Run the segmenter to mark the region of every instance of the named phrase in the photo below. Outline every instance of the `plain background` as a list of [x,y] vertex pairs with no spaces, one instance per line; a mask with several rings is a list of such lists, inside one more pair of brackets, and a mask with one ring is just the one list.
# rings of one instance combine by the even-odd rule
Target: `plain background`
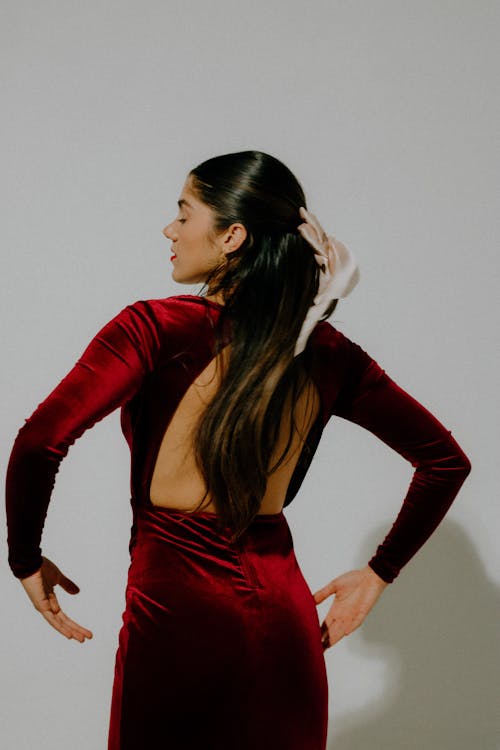
[[[499,3],[389,0],[356,2],[136,2],[2,1],[2,349],[2,472],[18,428],[70,369],[97,330],[129,302],[201,290],[172,282],[169,245],[160,230],[176,216],[176,201],[189,168],[214,155],[249,149],[263,150],[283,160],[303,183],[309,206],[325,227],[357,253],[362,279],[350,297],[340,303],[329,321],[368,351],[391,376],[446,424],[472,461],[472,472],[437,531],[383,594],[361,627],[326,652],[330,691],[329,746],[339,750],[373,748],[438,750],[500,747],[498,719],[499,663],[498,449],[499,295]],[[41,547],[82,590],[76,597],[57,589],[62,610],[95,633],[91,641],[66,640],[38,614],[8,567],[5,526],[0,574],[2,587],[0,707],[2,748],[96,750],[105,748],[116,647],[124,601],[130,527],[128,448],[120,432],[118,410],[82,436],[59,468]],[[367,431],[339,418],[332,418],[299,495],[286,512],[303,572],[313,592],[347,570],[365,565],[395,519],[412,476],[412,466]],[[330,598],[317,608],[322,619],[334,600]]]

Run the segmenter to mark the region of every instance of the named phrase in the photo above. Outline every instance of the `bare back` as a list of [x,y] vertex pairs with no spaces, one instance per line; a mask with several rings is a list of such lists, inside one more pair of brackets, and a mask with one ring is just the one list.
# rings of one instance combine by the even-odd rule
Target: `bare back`
[[[220,382],[220,367],[219,358],[226,357],[230,346],[226,346],[219,354],[212,358],[206,367],[190,385],[180,401],[164,433],[156,459],[150,486],[150,502],[156,506],[185,510],[193,510],[201,500],[206,490],[205,485],[195,463],[192,447],[192,431],[202,412],[215,394]],[[320,401],[316,387],[309,382],[299,397],[295,410],[295,427],[291,445],[282,464],[269,478],[259,513],[279,513],[284,505],[287,489],[308,433],[319,413]],[[291,420],[291,405],[288,401],[283,415],[278,442],[272,455],[271,466],[275,463],[286,446]],[[215,512],[216,508],[208,495],[204,502],[203,511]]]

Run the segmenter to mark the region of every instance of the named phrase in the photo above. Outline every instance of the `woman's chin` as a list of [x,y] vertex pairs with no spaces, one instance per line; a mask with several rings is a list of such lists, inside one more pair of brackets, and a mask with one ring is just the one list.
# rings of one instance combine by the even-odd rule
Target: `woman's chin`
[[174,268],[172,271],[171,278],[177,283],[186,285],[190,285],[194,284],[199,283],[198,277],[190,277],[181,274],[176,271],[178,270]]
[[188,284],[192,285],[197,284],[204,283],[207,275],[206,273],[192,273],[189,275],[185,273],[181,273],[179,269],[174,266],[172,270],[172,279],[178,283],[183,284]]

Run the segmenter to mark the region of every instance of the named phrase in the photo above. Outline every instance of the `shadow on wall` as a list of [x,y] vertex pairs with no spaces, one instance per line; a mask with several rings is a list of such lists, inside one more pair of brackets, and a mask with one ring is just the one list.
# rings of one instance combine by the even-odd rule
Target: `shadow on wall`
[[[328,750],[494,750],[500,749],[500,610],[498,585],[489,580],[482,562],[461,526],[445,519],[435,533],[403,569],[393,583],[383,593],[361,627],[350,636],[347,647],[364,659],[387,657],[387,680],[379,695],[375,695],[371,706],[350,715],[330,716]],[[381,528],[364,546],[360,561],[368,559],[387,528]],[[341,692],[342,684],[336,684],[334,689]]]

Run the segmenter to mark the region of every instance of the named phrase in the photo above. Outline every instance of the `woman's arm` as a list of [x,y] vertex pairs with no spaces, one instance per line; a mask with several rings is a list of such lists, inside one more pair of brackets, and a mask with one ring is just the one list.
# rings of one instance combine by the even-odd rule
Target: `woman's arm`
[[146,374],[152,370],[160,347],[159,335],[148,301],[137,301],[124,308],[98,331],[70,371],[35,410],[18,432],[11,452],[6,475],[6,502],[8,562],[15,577],[23,578],[37,571],[42,565],[40,542],[50,499],[59,465],[76,439],[97,422],[132,398],[138,391]]
[[385,582],[391,583],[403,567],[425,543],[444,517],[471,469],[471,462],[452,435],[434,415],[390,378],[384,370],[358,345],[336,330],[336,335],[341,337],[341,346],[347,350],[348,364],[345,379],[332,413],[351,421],[368,430],[401,455],[416,468],[399,513],[388,534],[368,563],[371,569]]

